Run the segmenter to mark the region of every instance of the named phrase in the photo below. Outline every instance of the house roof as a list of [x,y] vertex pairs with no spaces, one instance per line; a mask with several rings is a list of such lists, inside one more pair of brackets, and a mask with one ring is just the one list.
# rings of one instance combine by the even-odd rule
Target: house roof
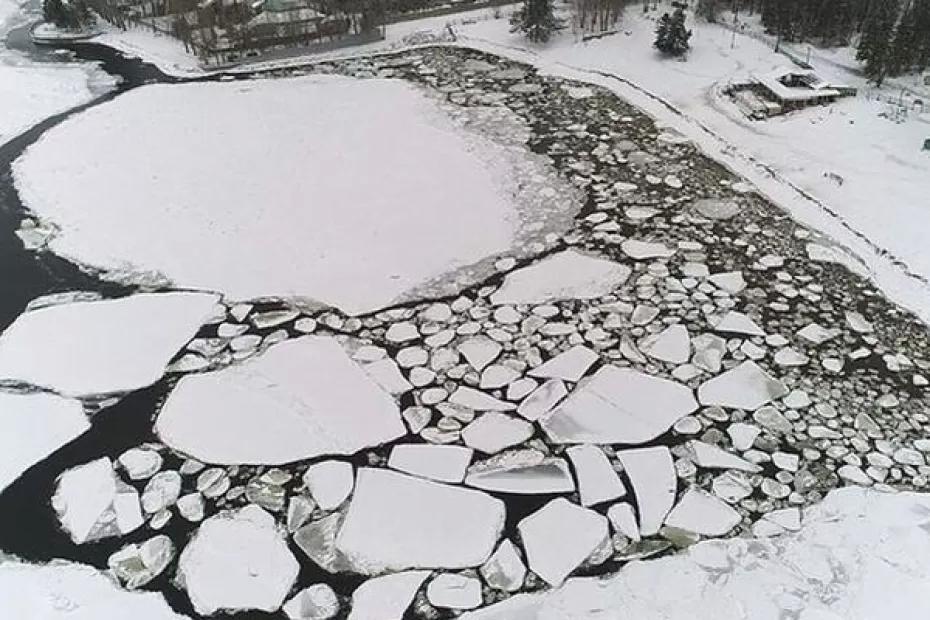
[[[838,96],[842,93],[812,71],[783,67],[765,74],[752,76],[756,81],[764,86],[782,101],[803,101],[828,96]],[[782,81],[791,77],[795,77],[804,82],[806,86],[788,86]]]

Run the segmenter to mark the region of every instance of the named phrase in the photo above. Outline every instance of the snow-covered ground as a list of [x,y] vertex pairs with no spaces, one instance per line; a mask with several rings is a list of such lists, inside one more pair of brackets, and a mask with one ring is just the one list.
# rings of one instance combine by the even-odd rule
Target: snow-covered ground
[[677,556],[629,564],[611,579],[575,578],[550,594],[521,594],[495,606],[460,616],[465,620],[605,620],[623,617],[645,620],[777,620],[794,617],[800,620],[876,620],[883,618],[922,620],[930,615],[930,599],[925,595],[930,584],[930,537],[926,530],[930,516],[930,498],[917,494],[884,494],[850,487],[830,494],[822,503],[805,510],[803,522],[785,523],[793,530],[776,537],[739,538],[703,542]]
[[25,11],[20,5],[18,0],[0,0],[0,145],[43,119],[90,100],[114,86],[113,79],[102,71],[88,63],[79,66],[72,63],[38,63],[6,48],[4,42],[9,30],[35,17],[35,13]]
[[128,56],[140,58],[158,67],[163,73],[179,77],[195,77],[207,73],[196,56],[186,49],[182,42],[176,38],[167,36],[144,27],[132,27],[122,30],[105,22],[101,24],[103,32],[92,40],[92,42],[109,46]]
[[[539,218],[571,216],[571,194],[552,187],[537,187],[542,174],[534,158],[460,128],[431,99],[402,81],[319,76],[286,80],[158,86],[138,89],[71,119],[47,133],[14,165],[16,184],[26,206],[61,229],[49,243],[51,249],[76,261],[126,274],[157,272],[181,286],[222,291],[233,298],[291,297],[316,299],[355,314],[378,309],[450,272],[519,246],[528,249],[545,233]],[[447,293],[454,281],[435,283]],[[473,271],[488,273],[488,261]]]
[[617,35],[582,43],[566,31],[545,46],[534,46],[510,30],[506,19],[480,21],[455,27],[460,43],[529,62],[551,73],[602,84],[699,143],[705,151],[747,178],[799,220],[830,235],[865,263],[866,270],[889,296],[930,322],[930,287],[930,255],[925,250],[925,234],[930,224],[930,216],[925,207],[930,187],[930,154],[919,150],[930,134],[930,110],[922,116],[913,112],[900,123],[883,117],[896,109],[887,99],[898,99],[898,89],[875,90],[850,70],[849,50],[814,54],[814,68],[828,79],[860,87],[860,95],[825,108],[815,108],[762,122],[748,121],[720,91],[729,83],[791,63],[757,38],[701,22],[693,23],[692,51],[685,62],[659,58],[652,47],[655,23],[637,10],[630,10]]

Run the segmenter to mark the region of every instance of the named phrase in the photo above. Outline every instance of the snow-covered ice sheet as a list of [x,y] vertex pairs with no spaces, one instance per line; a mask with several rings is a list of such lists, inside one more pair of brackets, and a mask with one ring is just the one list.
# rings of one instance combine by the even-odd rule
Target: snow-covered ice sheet
[[51,250],[79,262],[119,272],[117,277],[141,277],[140,272],[159,272],[180,286],[222,291],[232,298],[297,297],[327,302],[353,314],[372,311],[445,274],[511,248],[521,233],[519,214],[508,193],[514,180],[492,156],[490,142],[474,133],[458,129],[430,98],[403,81],[316,76],[282,80],[149,86],[140,88],[69,120],[47,133],[14,164],[16,184],[26,206],[61,229],[49,243]]
[[0,335],[0,380],[26,383],[72,396],[85,396],[134,390],[154,383],[163,375],[167,364],[177,351],[192,338],[214,310],[218,297],[214,294],[177,292],[160,294],[140,294],[118,299],[60,304],[27,311]]
[[0,492],[30,467],[78,436],[89,428],[89,423],[84,413],[82,404],[78,401],[44,393],[20,394],[0,391]]
[[153,592],[129,592],[120,588],[114,580],[93,567],[60,561],[45,565],[32,565],[10,559],[0,561],[0,617],[12,620],[122,620],[129,618],[136,620],[183,620],[188,617],[173,612],[161,594]]
[[683,553],[659,559],[633,562],[609,579],[572,578],[561,588],[544,595],[520,595],[502,603],[460,616],[464,620],[610,620],[623,616],[645,620],[778,620],[789,617],[805,620],[923,620],[930,616],[930,599],[925,595],[930,585],[930,496],[923,494],[888,494],[852,487],[831,492],[824,501],[805,510],[802,530],[770,538],[715,540],[701,542]]

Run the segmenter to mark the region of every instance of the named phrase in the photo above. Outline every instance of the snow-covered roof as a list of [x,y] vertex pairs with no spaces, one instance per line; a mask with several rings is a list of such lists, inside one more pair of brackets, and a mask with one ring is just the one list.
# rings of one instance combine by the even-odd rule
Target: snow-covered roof
[[313,9],[309,8],[302,8],[302,9],[283,11],[263,11],[247,22],[252,27],[264,24],[273,24],[277,25],[293,23],[307,22],[325,18],[326,16]]
[[[760,75],[754,75],[753,78],[768,89],[780,99],[788,101],[802,101],[827,96],[838,96],[842,93],[836,87],[831,85],[820,77],[815,72],[808,70],[800,70],[782,67],[768,73]],[[802,82],[804,86],[790,86],[785,83],[789,81]]]

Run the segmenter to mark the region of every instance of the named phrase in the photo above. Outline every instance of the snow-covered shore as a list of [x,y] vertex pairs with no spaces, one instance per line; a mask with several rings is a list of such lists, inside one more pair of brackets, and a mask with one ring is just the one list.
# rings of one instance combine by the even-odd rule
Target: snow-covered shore
[[796,219],[826,234],[853,257],[845,260],[858,266],[892,299],[930,322],[930,255],[925,251],[924,234],[930,223],[930,216],[924,208],[930,175],[930,157],[919,151],[930,130],[925,118],[912,113],[905,122],[897,123],[881,116],[893,112],[889,99],[898,97],[898,90],[877,91],[839,62],[814,62],[815,69],[830,79],[860,87],[860,95],[826,108],[815,108],[763,122],[748,121],[720,91],[726,84],[788,64],[788,60],[752,36],[734,35],[730,29],[700,22],[688,24],[695,32],[687,62],[661,60],[651,47],[655,22],[629,10],[618,34],[582,44],[565,32],[547,46],[535,46],[510,31],[505,19],[481,21],[456,27],[458,43],[533,64],[545,72],[603,85],[665,124],[685,134],[711,156],[743,176]]
[[38,63],[20,54],[7,49],[3,43],[9,31],[36,16],[16,0],[0,0],[0,145],[48,117],[89,101],[112,88],[115,83],[113,78],[89,63],[78,65],[71,63]]

